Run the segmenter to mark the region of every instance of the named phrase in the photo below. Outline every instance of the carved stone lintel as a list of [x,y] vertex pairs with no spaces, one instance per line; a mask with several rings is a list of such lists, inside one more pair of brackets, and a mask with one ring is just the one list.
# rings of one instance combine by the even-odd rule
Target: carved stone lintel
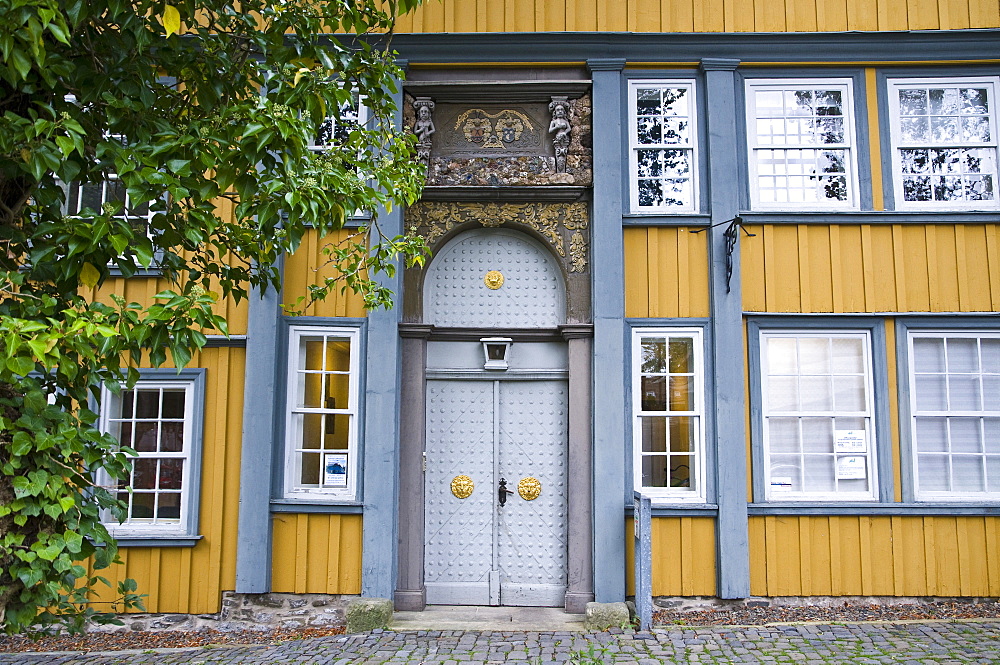
[[589,225],[587,204],[582,202],[564,203],[467,203],[422,201],[408,208],[406,212],[406,227],[409,232],[422,236],[427,244],[433,248],[434,244],[450,231],[463,224],[476,223],[485,227],[498,227],[505,224],[526,226],[539,234],[564,264],[568,272],[581,273],[586,271],[587,263],[588,242],[584,233]]

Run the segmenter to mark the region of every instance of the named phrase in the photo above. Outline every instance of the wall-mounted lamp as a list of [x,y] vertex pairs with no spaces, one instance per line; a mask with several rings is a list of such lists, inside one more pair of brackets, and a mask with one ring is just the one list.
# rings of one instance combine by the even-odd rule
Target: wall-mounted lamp
[[485,360],[484,369],[491,370],[504,370],[508,369],[509,350],[512,343],[512,339],[503,337],[489,337],[480,339],[481,343],[482,341]]

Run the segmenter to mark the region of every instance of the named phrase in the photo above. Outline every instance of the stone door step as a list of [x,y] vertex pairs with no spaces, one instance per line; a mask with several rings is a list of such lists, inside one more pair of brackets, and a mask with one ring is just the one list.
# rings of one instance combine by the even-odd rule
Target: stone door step
[[389,629],[396,631],[439,631],[450,630],[477,631],[520,631],[524,632],[547,631],[584,631],[584,614],[568,614],[560,608],[515,607],[462,606],[427,606],[424,611],[395,611]]

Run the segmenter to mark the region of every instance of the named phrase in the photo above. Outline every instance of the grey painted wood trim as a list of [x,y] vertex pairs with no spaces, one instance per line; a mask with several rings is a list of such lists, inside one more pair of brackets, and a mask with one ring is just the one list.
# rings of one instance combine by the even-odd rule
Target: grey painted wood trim
[[[590,326],[573,326],[567,341],[569,374],[568,387],[568,473],[570,479],[586,479],[594,477],[593,468],[591,413],[593,379],[591,375],[592,345]],[[568,561],[565,609],[572,613],[585,613],[587,603],[594,600],[593,520],[590,508],[594,492],[590,482],[571,482],[567,487],[568,521],[568,536],[567,545]]]
[[743,211],[739,213],[747,224],[790,224],[794,225],[809,224],[829,225],[834,224],[921,224],[996,224],[998,220],[998,212],[974,211],[945,213],[932,211],[920,212],[905,211],[901,212],[887,210],[885,211],[849,211],[830,213],[799,211],[779,212]]
[[[240,474],[240,495],[236,560],[236,591],[242,593],[262,593],[270,591],[272,539],[272,526],[269,505],[272,491],[270,482],[273,472],[273,449],[275,425],[275,401],[280,309],[280,294],[272,289],[262,293],[254,289],[249,298],[247,345],[247,360],[245,374],[243,423]],[[263,484],[251,482],[252,478],[264,479]]]
[[204,348],[223,348],[227,347],[234,348],[245,348],[247,344],[247,335],[233,335],[229,336],[219,335],[208,335]]
[[[706,226],[710,223],[711,215],[698,213],[673,215],[628,213],[623,215],[622,226]],[[699,191],[708,189],[699,186]],[[628,178],[630,174],[626,172],[624,177]]]
[[275,513],[329,514],[361,514],[364,506],[360,503],[321,504],[312,502],[300,502],[288,500],[281,500],[277,499],[270,502],[270,512]]
[[592,243],[592,299],[594,330],[593,355],[593,464],[591,477],[593,485],[593,543],[594,593],[596,602],[619,602],[625,598],[625,551],[621,504],[629,499],[625,459],[630,459],[631,443],[624,438],[626,378],[623,371],[626,354],[624,315],[624,246],[620,223],[623,206],[622,174],[624,163],[622,120],[625,116],[623,67],[624,59],[596,59],[587,61],[593,79],[593,129],[594,198],[592,219],[593,237],[602,241]]
[[[393,36],[392,46],[414,66],[426,63],[468,63],[472,57],[481,62],[517,62],[529,57],[534,62],[573,63],[586,61],[592,72],[601,71],[608,61],[627,60],[639,63],[688,63],[741,57],[745,61],[776,63],[814,62],[846,63],[863,62],[896,63],[956,60],[966,62],[980,60],[995,63],[998,30],[992,29],[875,32],[745,33],[675,33],[666,38],[660,33],[605,32],[553,33],[480,33],[398,34]],[[591,58],[596,53],[606,56],[600,59]]]
[[122,537],[114,538],[119,548],[124,548],[131,547],[186,548],[193,547],[204,537],[200,535],[188,537],[171,537],[167,538],[147,537],[136,538],[130,537]]
[[402,346],[402,367],[400,421],[399,499],[398,504],[399,533],[398,574],[394,599],[397,610],[422,611],[426,604],[426,590],[424,586],[424,504],[425,500],[424,479],[425,421],[425,398],[426,337],[403,335]]
[[[894,495],[894,483],[890,415],[891,405],[878,395],[888,395],[889,379],[884,318],[870,315],[827,314],[819,317],[802,315],[777,317],[763,316],[747,316],[750,376],[752,463],[755,471],[753,475],[753,494],[756,506],[775,505],[776,501],[765,503],[764,469],[763,438],[760,349],[761,331],[787,329],[812,330],[865,330],[871,334],[871,353],[874,406],[872,421],[876,439],[875,455],[878,468],[878,501],[884,504],[892,503]],[[809,505],[796,502],[777,505]],[[862,504],[877,507],[876,502]],[[837,503],[837,506],[850,505]]]
[[986,516],[1000,515],[1000,505],[995,504],[977,505],[959,505],[949,504],[945,505],[904,502],[892,504],[822,505],[770,504],[750,504],[749,509],[750,515],[856,515],[879,516],[959,515]]
[[747,509],[745,409],[743,363],[732,361],[743,353],[743,326],[739,244],[733,255],[733,278],[727,285],[725,222],[737,216],[743,179],[734,176],[732,156],[738,154],[742,138],[737,125],[738,109],[742,107],[736,92],[738,59],[711,58],[702,61],[705,79],[704,105],[707,110],[707,151],[711,188],[710,202],[714,227],[709,230],[711,338],[711,364],[715,378],[714,405],[715,483],[718,512],[716,523],[717,561],[717,595],[722,598],[744,598],[750,596],[749,542]]
[[[364,442],[362,456],[364,489],[364,512],[362,542],[362,597],[393,598],[397,566],[397,513],[399,482],[399,391],[401,344],[397,328],[400,318],[401,306],[395,305],[390,309],[371,310],[368,315],[364,393]],[[379,223],[385,236],[391,237],[403,233],[403,209],[396,208],[391,212],[381,211]],[[402,269],[397,260],[395,274],[391,278],[383,273],[376,276],[378,281],[392,290],[398,301],[402,286]],[[397,107],[396,125],[402,125],[402,87],[398,85],[398,91],[394,96]]]

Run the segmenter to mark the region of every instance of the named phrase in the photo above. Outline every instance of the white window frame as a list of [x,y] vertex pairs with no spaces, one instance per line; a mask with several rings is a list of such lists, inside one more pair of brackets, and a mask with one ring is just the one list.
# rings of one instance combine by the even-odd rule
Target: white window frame
[[[745,88],[746,128],[748,151],[748,171],[751,206],[753,210],[858,210],[860,205],[855,107],[853,91],[854,81],[850,78],[790,78],[786,79],[747,79]],[[756,90],[786,91],[793,90],[820,90],[840,90],[843,94],[844,143],[834,144],[759,144],[756,128],[757,119]],[[759,187],[760,178],[757,153],[763,150],[844,150],[847,156],[845,161],[848,196],[844,202],[828,200],[813,202],[761,202]]]
[[[632,401],[633,469],[633,487],[649,497],[656,503],[706,502],[706,449],[705,368],[703,330],[697,327],[652,327],[632,329]],[[642,338],[660,338],[666,340],[669,348],[669,338],[692,338],[694,371],[690,375],[692,379],[693,409],[688,411],[662,411],[644,410],[641,390],[642,368]],[[693,450],[689,453],[694,459],[694,468],[688,471],[695,487],[643,487],[642,482],[642,428],[641,421],[643,417],[671,417],[690,417],[695,420]]]
[[[358,474],[360,469],[358,436],[359,414],[360,329],[351,327],[294,325],[289,328],[285,429],[284,498],[307,500],[352,500],[356,495]],[[296,417],[303,414],[349,415],[348,444],[347,449],[337,449],[336,454],[347,454],[348,458],[346,487],[328,487],[303,485],[300,481],[303,449],[299,444],[301,435],[296,424]],[[350,341],[348,405],[334,408],[305,407],[296,405],[300,391],[299,374],[305,360],[304,339],[326,337]]]
[[[179,372],[172,370],[140,370],[145,378],[140,379],[131,390],[122,389],[122,393],[139,390],[183,390],[185,396],[183,419],[141,419],[147,422],[184,422],[182,452],[138,452],[137,456],[129,458],[134,466],[141,459],[180,459],[184,460],[181,481],[181,510],[178,518],[127,519],[120,524],[108,510],[101,516],[110,534],[117,538],[173,538],[196,537],[200,491],[200,465],[202,448],[204,396],[204,369],[190,369]],[[106,387],[102,387],[102,404],[99,427],[102,432],[110,433],[115,422],[138,421],[124,415],[112,416],[121,400],[121,394],[115,395]],[[99,483],[114,493],[111,478],[101,470],[98,475]]]
[[[997,97],[1000,90],[1000,77],[994,76],[980,77],[917,78],[887,78],[890,131],[892,176],[895,208],[901,210],[992,210],[1000,208],[1000,183],[998,177],[1000,170],[1000,151],[998,147],[998,124]],[[946,143],[925,142],[921,143],[903,143],[900,126],[899,91],[905,89],[925,89],[939,87],[968,87],[985,85],[990,106],[989,121],[991,141],[983,143],[962,142]],[[958,201],[905,201],[903,187],[901,151],[907,148],[949,149],[972,148],[992,149],[994,156],[993,189],[994,199],[981,201],[968,200]]]
[[[918,472],[919,457],[916,424],[917,419],[921,417],[956,418],[975,418],[981,423],[986,418],[1000,418],[1000,410],[987,410],[982,402],[986,392],[981,382],[981,378],[985,373],[980,360],[980,368],[978,372],[948,372],[947,363],[943,374],[946,384],[952,375],[980,376],[980,396],[982,408],[978,410],[918,410],[917,402],[916,361],[914,350],[914,341],[919,338],[948,340],[953,339],[1000,339],[1000,330],[919,330],[908,330],[906,342],[907,349],[909,408],[909,422],[902,426],[909,428],[910,454],[909,462],[912,474],[914,497],[917,501],[1000,501],[1000,491],[991,492],[987,490],[976,492],[947,490],[943,491],[921,490]],[[971,457],[978,456],[985,460],[985,449],[982,453],[957,453]],[[948,467],[951,468],[951,461],[956,454],[951,451],[941,454],[948,457]],[[937,374],[927,372],[923,374]],[[945,397],[947,400],[947,386]]]
[[[630,209],[633,214],[690,214],[699,211],[699,164],[698,159],[697,88],[694,79],[642,79],[630,81],[628,90],[629,116],[629,183]],[[686,206],[640,206],[638,192],[638,150],[660,150],[688,151],[690,155],[690,175],[691,203]],[[688,144],[659,143],[655,144],[639,144],[637,140],[638,126],[638,115],[637,92],[639,88],[675,89],[682,88],[687,90],[685,116],[688,120]]]
[[[330,130],[331,136],[335,135],[337,122],[337,116],[331,115],[324,118],[319,127],[316,128],[316,134],[307,147],[311,151],[317,153],[324,153],[336,144],[331,143],[320,143],[317,141],[323,125],[330,122]],[[356,125],[364,127],[369,121],[369,115],[367,107],[365,105],[365,96],[361,95],[356,90],[354,93],[354,102],[357,106],[357,116]],[[346,106],[341,106],[341,114]]]
[[[879,461],[874,389],[873,340],[871,331],[862,329],[782,329],[761,329],[759,333],[760,391],[760,421],[762,437],[762,470],[765,501],[875,501],[879,499]],[[773,338],[791,338],[795,339],[812,338],[824,339],[843,338],[859,339],[863,340],[866,402],[864,411],[851,412],[832,410],[805,410],[779,411],[769,406],[769,387],[768,340]],[[859,452],[836,452],[830,453],[834,458],[865,456],[869,487],[867,492],[840,491],[826,492],[813,492],[773,489],[770,434],[768,421],[772,418],[849,418],[866,419],[866,450],[863,454]],[[802,376],[798,373],[790,376]]]

